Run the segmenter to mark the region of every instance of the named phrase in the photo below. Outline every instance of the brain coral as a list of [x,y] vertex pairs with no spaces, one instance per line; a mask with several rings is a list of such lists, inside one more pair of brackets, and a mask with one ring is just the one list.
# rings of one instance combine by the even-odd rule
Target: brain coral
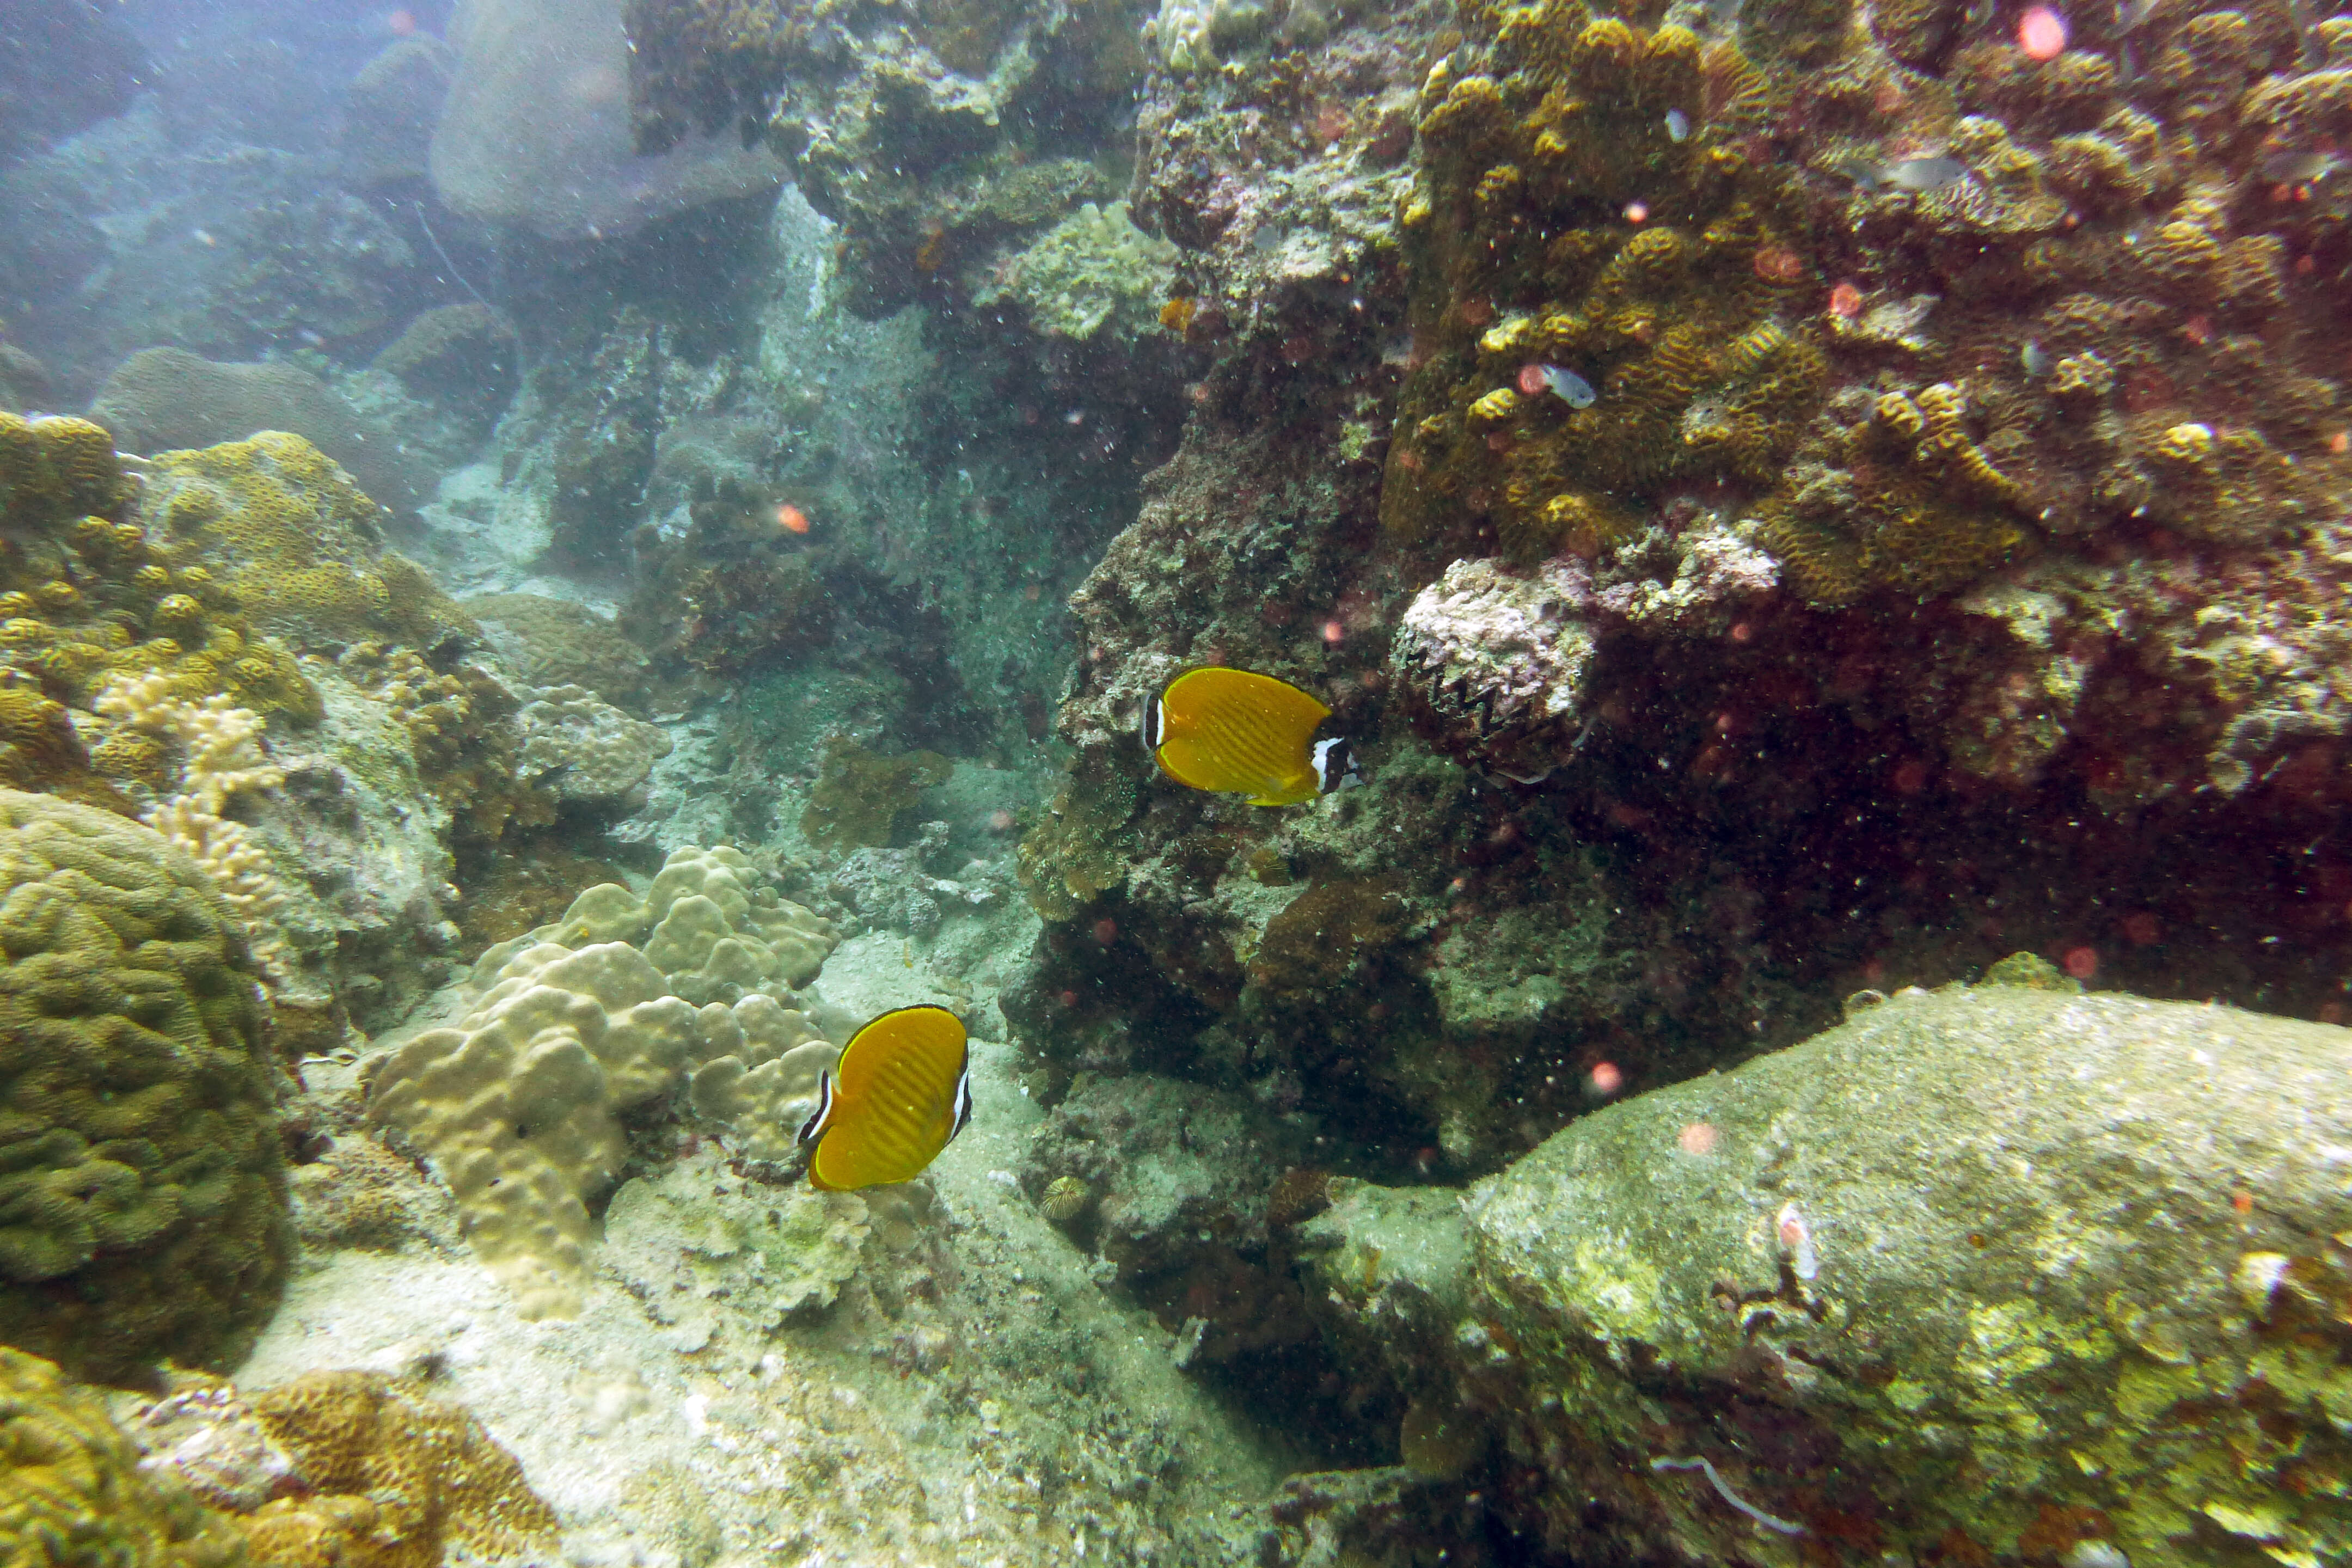
[[50,1362],[0,1345],[0,1563],[34,1568],[53,1564],[104,1564],[108,1568],[217,1568],[245,1561],[242,1539],[220,1516],[204,1509],[175,1479],[142,1469],[140,1451],[115,1426],[99,1398],[69,1384]]
[[425,647],[452,633],[475,633],[472,624],[418,566],[383,546],[379,509],[343,469],[306,439],[279,431],[196,450],[166,452],[148,464],[142,515],[156,536],[193,543],[208,557],[212,569],[258,624],[303,646],[341,647],[373,637]]
[[154,831],[88,806],[0,790],[0,1339],[55,1359],[79,1376],[132,1379],[160,1356],[191,1365],[220,1365],[241,1356],[275,1307],[290,1261],[291,1230],[265,1008],[243,940],[204,871]]

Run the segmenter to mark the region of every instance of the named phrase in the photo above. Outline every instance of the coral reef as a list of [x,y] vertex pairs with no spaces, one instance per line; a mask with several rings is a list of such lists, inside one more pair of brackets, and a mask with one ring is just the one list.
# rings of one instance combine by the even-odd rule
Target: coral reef
[[395,640],[423,649],[472,627],[465,616],[421,568],[384,545],[380,509],[339,465],[301,436],[265,429],[250,438],[159,456],[145,465],[141,513],[156,537],[190,542],[204,553],[215,575],[257,623],[304,647],[331,650],[371,638]]
[[1573,560],[1555,560],[1523,576],[1497,560],[1463,560],[1450,565],[1438,582],[1422,590],[1402,617],[1390,653],[1392,679],[1445,750],[1527,782],[1538,782],[1564,760],[1586,718],[1587,678],[1597,641],[1586,620],[1592,608],[1591,576]]
[[919,752],[894,756],[878,755],[844,734],[827,739],[819,774],[799,824],[801,831],[810,843],[833,851],[888,845],[898,818],[915,806],[921,789],[946,782],[950,768],[948,760],[935,752]]
[[[1534,1489],[1506,1512],[1561,1552],[1610,1553],[1664,1531],[1723,1554],[1760,1549],[1745,1514],[1777,1519],[1788,1562],[1807,1538],[1890,1552],[2063,1556],[2079,1541],[2103,1542],[2147,1565],[2248,1559],[2262,1550],[2340,1551],[2341,1518],[2305,1484],[2336,1464],[2324,1321],[2345,1292],[2342,1258],[2303,1228],[2331,1205],[2313,1142],[2344,1110],[2330,1088],[2338,1030],[2207,1008],[1989,984],[1865,1004],[1848,1025],[1735,1072],[1647,1095],[1587,1119],[1475,1193],[1460,1215],[1406,1193],[1349,1186],[1308,1229],[1314,1298],[1356,1352],[1382,1356],[1417,1404],[1469,1424],[1474,1477],[1511,1453],[1542,1456]],[[2157,1191],[2183,1223],[2159,1245],[2132,1215]],[[2026,1157],[1994,1169],[1943,1152],[1987,1137]],[[2040,1263],[2054,1239],[2073,1262],[2058,1281]],[[2219,1167],[2202,1153],[2217,1141],[2242,1152]],[[2303,1110],[2277,1116],[2282,1085]]]
[[1161,308],[1171,293],[1178,248],[1135,227],[1124,201],[1099,206],[1090,201],[1000,267],[971,301],[980,308],[1011,300],[1024,308],[1031,329],[1048,337],[1085,340],[1108,328],[1114,337],[1130,340],[1162,330]]
[[394,377],[410,395],[446,411],[478,440],[487,433],[515,392],[519,381],[520,344],[512,323],[478,302],[435,307],[417,315],[372,360],[370,369]]
[[1186,1364],[1217,1365],[1297,1345],[1311,1334],[1293,1282],[1269,1265],[1266,1195],[1284,1171],[1305,1161],[1307,1142],[1245,1097],[1143,1074],[1084,1080],[1058,1103],[1025,1147],[1019,1175],[1025,1191],[1050,1207],[1056,1196],[1079,1198],[1063,1215],[1066,1224],[1086,1209],[1085,1237],[1122,1284],[1176,1332]]
[[285,771],[270,762],[260,747],[261,717],[215,694],[198,705],[176,697],[173,677],[153,672],[144,677],[116,677],[91,702],[95,713],[118,718],[132,731],[175,741],[180,753],[176,779],[167,797],[142,814],[142,819],[187,853],[212,879],[224,902],[247,925],[257,952],[266,958],[278,943],[266,924],[288,899],[267,851],[255,842],[246,825],[224,818],[231,796],[241,791],[273,791],[285,782]]
[[752,492],[733,481],[698,487],[682,536],[648,551],[635,594],[621,619],[622,629],[653,652],[656,669],[696,671],[709,677],[740,679],[821,647],[832,634],[836,616],[810,549],[782,522],[782,504],[764,491]]
[[[718,904],[704,893],[681,891],[685,879],[723,895],[732,889],[726,851],[674,859],[667,910],[645,935],[644,952],[619,940],[568,947],[539,931],[493,949],[476,966],[480,993],[458,1026],[420,1033],[376,1062],[369,1086],[369,1120],[431,1160],[457,1199],[465,1234],[484,1263],[513,1289],[526,1317],[568,1317],[579,1311],[587,1247],[597,1234],[593,1211],[620,1178],[631,1147],[624,1118],[685,1087],[693,1108],[720,1123],[737,1123],[751,1158],[781,1162],[792,1152],[788,1135],[838,1051],[802,1015],[737,982],[775,977],[755,937],[729,935]],[[582,926],[644,931],[646,908],[625,910],[625,891],[614,886],[585,893],[552,934],[578,941]],[[694,1005],[676,993],[707,995],[724,989],[738,999]]]
[[430,138],[458,64],[455,52],[439,38],[420,35],[394,38],[361,68],[345,87],[336,147],[338,172],[345,182],[360,187],[421,178],[426,174]]
[[858,1194],[818,1192],[802,1184],[772,1194],[765,1214],[716,1208],[708,1202],[708,1189],[728,1173],[716,1158],[683,1161],[665,1174],[631,1181],[615,1197],[607,1215],[607,1234],[623,1238],[622,1245],[606,1245],[600,1258],[658,1306],[656,1313],[680,1344],[707,1341],[717,1327],[709,1299],[739,1290],[743,1274],[757,1281],[756,1302],[747,1304],[753,1321],[770,1329],[818,1317],[838,1301],[844,1286],[859,1273],[861,1253],[873,1229],[867,1204]]
[[618,884],[602,884],[580,892],[559,920],[488,950],[474,967],[475,985],[487,988],[511,957],[541,944],[636,943],[661,972],[665,986],[698,1005],[714,1000],[730,1003],[751,992],[774,993],[804,987],[814,976],[835,941],[830,924],[804,907],[781,898],[741,851],[720,846],[674,849],[643,897]]
[[283,1159],[275,1112],[277,1070],[268,1053],[268,1016],[245,947],[206,873],[154,831],[89,806],[0,791],[0,865],[8,965],[0,978],[0,1032],[12,1043],[0,1089],[16,1153],[0,1183],[0,1268],[12,1287],[0,1300],[0,1339],[52,1358],[81,1376],[132,1380],[161,1356],[189,1365],[221,1365],[241,1354],[275,1306],[292,1249]]
[[606,618],[572,601],[524,593],[481,595],[463,601],[463,610],[483,627],[488,641],[506,664],[534,686],[582,686],[627,712],[643,718],[648,695],[646,655]]
[[239,1522],[257,1558],[273,1563],[365,1564],[369,1568],[432,1568],[452,1553],[495,1560],[552,1548],[558,1529],[555,1512],[533,1492],[516,1461],[467,1411],[377,1372],[321,1372],[257,1393],[249,1403],[257,1424],[294,1459],[308,1484],[305,1495],[268,1502]]
[[188,547],[130,519],[128,485],[106,432],[87,421],[0,416],[0,509],[12,536],[0,558],[0,660],[16,679],[0,700],[0,756],[12,781],[119,806],[121,797],[96,773],[132,782],[156,773],[154,748],[124,739],[102,740],[90,756],[67,718],[68,707],[85,707],[116,676],[165,675],[184,696],[223,696],[257,710],[313,720],[319,695],[282,650],[254,634],[252,623]]
[[52,1363],[0,1344],[0,1553],[12,1563],[105,1562],[131,1568],[230,1568],[246,1561],[244,1544],[230,1523],[201,1506],[177,1479],[143,1468],[139,1451],[115,1425],[100,1399],[68,1382]]
[[[1730,479],[1769,492],[1826,389],[1828,363],[1810,327],[1788,318],[1809,268],[1792,247],[1804,233],[1801,206],[1787,172],[1740,150],[1764,95],[1760,75],[1728,40],[1705,46],[1685,26],[1641,27],[1566,1],[1498,21],[1484,70],[1460,71],[1441,61],[1423,88],[1421,128],[1427,156],[1403,221],[1416,260],[1412,327],[1418,366],[1404,391],[1381,506],[1390,531],[1410,541],[1472,517],[1488,520],[1507,555],[1528,563],[1564,549],[1590,556],[1634,530],[1637,501],[1690,483]],[[1554,394],[1547,372],[1580,376],[1582,396]]]
[[91,405],[90,417],[110,431],[120,447],[150,454],[240,442],[260,431],[280,431],[300,437],[345,468],[374,503],[401,510],[414,508],[425,485],[380,442],[371,443],[361,418],[335,391],[299,367],[278,363],[215,363],[174,347],[142,350],[114,367]]
[[585,1251],[595,1232],[589,1204],[605,1194],[620,1175],[629,1145],[616,1115],[666,1092],[700,1043],[694,1006],[668,993],[659,972],[625,942],[604,942],[572,951],[550,942],[526,946],[503,963],[460,1025],[419,1034],[380,1060],[369,1088],[370,1121],[432,1161],[458,1202],[466,1236],[486,1265],[510,1287],[527,1317],[569,1317],[578,1311]]
[[864,315],[884,316],[940,281],[961,280],[965,299],[991,268],[1086,201],[1107,202],[1118,195],[1118,179],[1085,154],[1115,127],[1144,65],[1131,5],[1071,7],[989,0],[923,0],[902,28],[873,26],[853,10],[803,13],[759,0],[719,8],[664,0],[631,0],[632,89],[640,147],[661,150],[704,132],[758,134],[795,159],[795,175],[813,205],[842,226],[842,268],[848,302]]
[[444,659],[438,666],[411,649],[367,640],[345,649],[337,662],[345,679],[387,709],[408,734],[418,776],[447,812],[463,847],[492,847],[509,831],[548,826],[556,819],[558,803],[552,792],[521,774],[522,733],[514,721],[525,700],[488,668],[470,658]]

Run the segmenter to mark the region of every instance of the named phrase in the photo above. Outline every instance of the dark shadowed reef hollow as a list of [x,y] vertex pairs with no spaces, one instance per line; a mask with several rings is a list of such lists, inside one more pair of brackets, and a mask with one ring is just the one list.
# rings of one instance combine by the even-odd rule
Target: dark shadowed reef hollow
[[2352,1568],[2352,11],[2280,0],[0,0],[0,1564],[73,1568]]

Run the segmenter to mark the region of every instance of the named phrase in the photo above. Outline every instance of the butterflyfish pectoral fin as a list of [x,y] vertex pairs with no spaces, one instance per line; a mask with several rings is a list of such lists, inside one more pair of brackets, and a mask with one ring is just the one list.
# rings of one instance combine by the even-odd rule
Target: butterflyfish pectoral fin
[[970,1117],[968,1039],[961,1022],[942,1007],[918,1006],[894,1010],[869,1022],[845,1046],[836,1068],[837,1079],[821,1086],[823,1102],[809,1126],[815,1143],[808,1163],[809,1181],[819,1190],[848,1190],[909,1180],[925,1169]]

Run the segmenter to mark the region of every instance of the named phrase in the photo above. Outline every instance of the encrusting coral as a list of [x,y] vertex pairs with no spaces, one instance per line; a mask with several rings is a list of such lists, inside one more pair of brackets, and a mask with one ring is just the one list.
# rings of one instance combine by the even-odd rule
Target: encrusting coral
[[106,1564],[108,1568],[231,1568],[247,1561],[245,1543],[230,1522],[201,1505],[175,1478],[142,1468],[139,1449],[116,1426],[98,1396],[69,1383],[50,1361],[0,1344],[0,1563],[38,1568],[50,1564]]
[[436,1568],[452,1554],[472,1560],[510,1560],[553,1550],[559,1523],[553,1510],[530,1488],[519,1464],[469,1412],[380,1373],[314,1372],[252,1396],[252,1412],[270,1437],[294,1458],[307,1484],[306,1495],[272,1500],[239,1521],[257,1560],[304,1568]]
[[185,698],[224,695],[239,705],[309,723],[321,713],[319,695],[284,651],[257,635],[237,602],[191,549],[131,519],[132,488],[104,430],[85,421],[48,418],[32,421],[0,413],[0,511],[7,537],[0,548],[0,668],[17,673],[13,684],[0,685],[0,781],[65,793],[121,807],[105,778],[139,779],[155,761],[151,751],[132,745],[87,757],[66,716],[117,676],[167,674]]
[[1589,555],[1634,530],[1638,502],[1680,482],[1727,479],[1769,490],[1827,385],[1827,362],[1796,307],[1811,273],[1795,186],[1788,173],[1750,156],[1744,140],[1765,100],[1760,75],[1730,41],[1706,45],[1681,26],[1643,26],[1589,13],[1578,0],[1550,0],[1534,7],[1472,12],[1496,27],[1486,71],[1459,74],[1444,60],[1433,68],[1422,94],[1425,165],[1402,220],[1417,261],[1412,317],[1418,367],[1404,391],[1381,500],[1391,531],[1415,540],[1462,515],[1490,517],[1507,554],[1527,563],[1565,549]]
[[292,1243],[268,1016],[243,937],[226,917],[211,878],[156,831],[105,812],[46,797],[0,790],[0,1130],[9,1148],[0,1194],[0,1340],[56,1359],[80,1376],[133,1379],[160,1356],[189,1365],[220,1365],[242,1353],[274,1307],[289,1267]]

